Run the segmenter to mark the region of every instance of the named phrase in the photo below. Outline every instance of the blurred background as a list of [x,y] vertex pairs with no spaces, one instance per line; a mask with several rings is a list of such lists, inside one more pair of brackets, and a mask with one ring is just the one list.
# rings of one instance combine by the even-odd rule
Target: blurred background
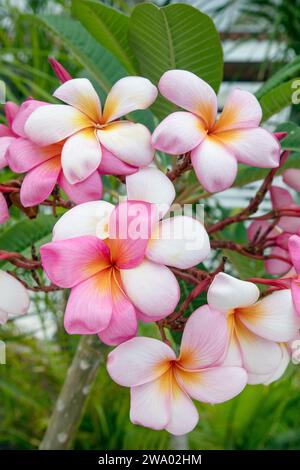
[[[239,397],[219,406],[199,405],[200,423],[190,435],[174,439],[165,432],[155,432],[129,424],[129,391],[118,386],[108,377],[103,360],[95,384],[91,391],[74,445],[74,449],[165,449],[176,448],[199,449],[300,449],[300,378],[299,367],[292,365],[280,381],[270,386],[249,386]],[[9,322],[0,332],[0,339],[6,343],[6,365],[0,365],[0,449],[37,449],[45,432],[50,416],[78,343],[78,338],[64,333],[62,317],[66,300],[65,293],[33,294],[31,312],[24,319]],[[300,0],[196,0],[183,2],[194,6],[212,17],[221,35],[225,59],[224,82],[219,93],[221,106],[230,88],[237,85],[253,92],[275,72],[300,54]],[[56,37],[32,19],[32,15],[48,13],[70,15],[70,2],[66,0],[0,0],[0,79],[7,84],[7,100],[18,102],[29,96],[48,101],[52,100],[51,94],[58,83],[48,63],[48,56],[53,56],[62,63],[73,77],[85,74],[83,67],[69,52]],[[243,207],[255,189],[256,184],[227,191],[209,201],[209,210],[220,217],[239,207]],[[273,130],[279,122],[291,120],[300,124],[299,110],[296,106],[287,108],[267,123]],[[0,228],[0,243],[7,244],[15,235],[9,224],[19,223],[17,211],[5,228]],[[128,14],[137,2],[132,0],[113,0],[104,2]],[[141,327],[141,333],[157,336],[156,326]],[[40,244],[48,240],[41,229]],[[157,5],[162,6],[173,2],[156,1]],[[249,267],[244,265],[236,268],[245,272]],[[262,208],[267,209],[270,203],[267,199]],[[8,177],[1,173],[1,180]],[[4,121],[2,109],[0,120]],[[257,263],[257,271],[262,267]]]

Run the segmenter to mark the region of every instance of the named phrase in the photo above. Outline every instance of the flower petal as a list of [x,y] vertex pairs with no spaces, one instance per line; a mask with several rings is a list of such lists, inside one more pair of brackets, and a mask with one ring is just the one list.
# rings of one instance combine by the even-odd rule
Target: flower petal
[[112,306],[112,316],[109,324],[106,329],[99,333],[99,337],[105,344],[112,345],[117,345],[135,336],[137,332],[137,318],[134,306],[133,306],[120,287],[118,282],[114,281],[111,286]]
[[179,300],[180,294],[178,283],[174,275],[167,267],[153,263],[145,259],[140,265],[132,269],[121,270],[121,276],[124,288],[129,298],[140,311],[149,316],[153,316],[163,318],[173,312]]
[[300,280],[298,277],[297,279],[293,279],[291,283],[291,291],[293,303],[295,309],[298,315],[300,316]]
[[139,265],[144,258],[146,249],[155,219],[156,215],[155,206],[143,201],[128,201],[119,203],[112,213],[109,222],[109,239],[108,243],[110,248],[111,258],[118,268],[123,269],[130,269]]
[[120,385],[128,387],[136,386],[148,383],[158,378],[168,371],[170,365],[170,361],[176,360],[176,356],[173,350],[163,342],[153,338],[145,337],[136,337],[123,343],[109,353],[107,361],[107,370],[113,380]]
[[12,126],[12,124],[19,110],[19,106],[15,103],[10,101],[7,101],[4,106],[4,109],[7,123],[10,129]]
[[162,376],[152,381],[136,387],[131,387],[130,419],[132,423],[158,430],[165,428],[170,419],[171,413],[171,375],[167,372]]
[[300,320],[294,309],[290,289],[273,292],[255,304],[251,306],[239,309],[239,317],[241,322],[254,333],[272,341],[286,342],[293,338],[300,326]]
[[5,198],[1,192],[0,193],[0,224],[2,224],[7,221],[9,217],[9,213],[7,203]]
[[236,177],[238,165],[235,156],[229,151],[217,139],[210,137],[206,137],[203,142],[192,151],[191,156],[191,160],[197,177],[204,188],[206,190],[212,193],[222,191],[229,188],[233,183]]
[[136,172],[138,169],[137,167],[129,165],[121,160],[119,159],[106,149],[105,147],[101,146],[102,158],[98,170],[100,174],[117,175],[129,175]]
[[259,290],[255,284],[237,279],[225,273],[218,273],[215,277],[209,288],[207,296],[209,306],[222,312],[226,312],[234,308],[252,305],[256,302],[260,294]]
[[93,86],[89,80],[85,78],[78,78],[69,80],[64,83],[58,88],[56,90],[53,95],[54,96],[64,102],[76,108],[80,111],[85,114],[96,123],[100,121],[102,113],[100,100]]
[[202,402],[213,403],[211,404],[221,403],[230,399],[238,395],[243,390],[247,383],[247,373],[243,368],[237,367],[231,367],[221,366],[209,368],[199,371],[184,371],[177,368],[175,373],[180,384],[191,397]]
[[38,146],[29,140],[22,138],[14,139],[14,140],[11,144],[7,153],[7,160],[11,169],[17,173],[24,173],[28,171],[55,156],[60,156],[62,148],[62,144],[54,144],[44,147]]
[[234,129],[258,127],[262,117],[262,110],[258,101],[254,95],[247,91],[239,89],[233,89],[230,93],[226,101],[222,112],[218,120],[214,126],[213,131],[216,132],[226,131]]
[[35,167],[27,173],[22,183],[20,194],[21,201],[24,207],[29,207],[37,205],[46,199],[50,195],[54,188],[61,170],[60,157],[54,157]]
[[286,259],[286,262],[279,259],[273,258],[275,259],[267,259],[264,263],[265,269],[269,274],[276,275],[281,275],[286,273],[291,268],[292,264],[290,261],[288,251],[278,246],[276,246],[270,250],[269,256],[278,256],[282,257]]
[[191,72],[183,70],[169,70],[163,74],[158,85],[160,93],[170,101],[202,118],[205,123],[207,128],[211,127],[214,123],[217,112],[217,99],[214,90],[207,83]]
[[18,136],[25,138],[27,138],[27,136],[24,128],[27,120],[31,113],[38,108],[42,106],[48,106],[48,103],[31,99],[29,99],[22,103],[16,116],[12,124],[12,129],[14,133]]
[[270,190],[270,194],[273,208],[275,209],[284,208],[295,207],[295,203],[292,196],[287,189],[283,188],[273,185]]
[[202,223],[196,219],[186,216],[178,216],[169,219],[165,219],[159,223],[152,234],[151,239],[148,244],[146,254],[147,258],[154,262],[182,269],[186,269],[195,266],[207,258],[210,253],[210,244],[208,235]]
[[206,130],[203,122],[200,118],[193,114],[188,112],[175,112],[166,117],[156,128],[153,133],[151,142],[155,149],[174,155],[178,155],[186,153],[193,149],[202,142],[206,135]]
[[182,339],[179,361],[181,367],[192,370],[204,368],[218,363],[222,358],[225,352],[228,341],[228,334],[226,317],[217,311],[210,309],[208,305],[204,305],[196,310],[189,318],[184,329]]
[[7,136],[0,138],[0,169],[1,169],[7,166],[8,163],[7,158],[8,150],[10,146],[16,139],[15,137]]
[[268,385],[277,380],[283,375],[289,364],[290,360],[290,356],[288,352],[287,348],[285,344],[281,343],[280,346],[282,353],[281,360],[276,370],[270,374],[254,374],[248,373],[248,384],[254,385],[255,384],[261,384]]
[[70,184],[65,177],[61,171],[58,179],[58,183],[61,187],[66,193],[71,200],[77,204],[81,204],[86,202],[93,201],[101,199],[102,195],[103,189],[101,178],[97,171],[93,173],[87,178],[83,181],[76,184]]
[[119,79],[113,86],[107,96],[103,114],[103,122],[109,122],[115,120],[133,111],[146,109],[155,101],[158,93],[157,88],[146,78],[135,76],[130,76]]
[[245,164],[261,168],[271,168],[278,167],[280,158],[280,144],[273,134],[266,130],[261,128],[255,128],[251,129],[239,129],[215,133],[214,137],[224,144],[230,152],[234,154],[238,161]]
[[282,175],[283,176],[283,180],[287,185],[293,189],[298,192],[300,192],[300,170],[298,169],[292,169],[292,168],[284,171]]
[[87,116],[71,106],[51,104],[50,105],[40,106],[31,113],[25,124],[25,133],[31,140],[39,145],[44,146],[58,142],[87,127],[91,127],[91,122]]
[[145,201],[151,203],[156,204],[157,208],[158,218],[163,217],[168,211],[176,195],[174,186],[167,176],[161,171],[153,167],[141,168],[138,172],[126,177],[127,196],[129,200]]
[[77,206],[66,212],[58,221],[55,225],[53,231],[53,240],[60,240],[79,236],[88,235],[98,236],[98,237],[103,239],[108,237],[108,232],[105,231],[105,227],[108,226],[110,216],[115,207],[113,204],[105,201],[92,201]]
[[47,275],[52,282],[61,287],[68,288],[72,287],[91,277],[95,274],[110,266],[109,250],[105,243],[96,237],[90,236],[78,237],[65,240],[54,241],[43,245],[40,249],[43,267]]
[[247,328],[243,324],[241,321],[236,321],[236,332],[243,361],[243,366],[250,374],[271,374],[275,372],[280,363],[282,354],[281,349],[278,343],[263,338],[253,333]]
[[0,310],[8,315],[8,317],[16,315],[22,315],[28,312],[29,305],[30,302],[28,293],[24,286],[17,280],[14,277],[2,270],[0,270]]
[[199,418],[198,412],[195,406],[192,401],[186,393],[180,388],[175,380],[172,381],[171,396],[171,408],[170,413],[171,417],[165,429],[170,433],[174,435],[181,435],[186,434],[190,432],[194,429],[198,422]]
[[72,288],[67,305],[64,320],[64,324],[66,331],[70,334],[95,334],[107,328],[111,318],[112,312],[111,285],[111,270],[107,269],[84,281]]
[[96,136],[95,131],[91,128],[87,128],[69,137],[63,145],[61,162],[63,171],[66,178],[70,184],[75,184],[84,180],[92,174],[99,166],[101,159],[101,147]]
[[151,135],[148,129],[144,125],[125,121],[113,123],[103,129],[97,131],[98,138],[103,146],[121,160],[130,165],[137,166],[146,166],[153,160],[154,154],[154,150],[151,144]]

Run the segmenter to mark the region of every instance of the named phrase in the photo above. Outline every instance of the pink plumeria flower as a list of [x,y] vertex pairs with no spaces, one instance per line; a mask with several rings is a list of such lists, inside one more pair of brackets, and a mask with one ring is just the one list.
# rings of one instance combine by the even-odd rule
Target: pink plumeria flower
[[293,301],[295,309],[300,317],[300,235],[292,235],[288,241],[288,245],[289,253],[294,270],[293,271],[291,279],[290,277],[291,284],[290,284]]
[[[280,217],[277,223],[268,234],[266,238],[273,245],[270,249],[270,255],[278,256],[286,260],[286,261],[279,259],[269,259],[264,262],[265,269],[269,274],[276,275],[281,275],[289,271],[292,266],[288,248],[288,241],[291,235],[298,232],[300,229],[300,219],[299,215],[294,217]],[[272,186],[270,192],[273,209],[299,209],[299,206],[296,204],[288,190],[276,186]],[[247,233],[249,241],[254,241],[258,236],[258,240],[262,235],[268,231],[272,224],[268,221],[253,221],[249,227]]]
[[[7,160],[7,155],[8,149],[12,142],[15,141],[18,136],[15,134],[12,128],[12,123],[18,111],[19,107],[15,103],[11,102],[7,102],[4,106],[4,110],[7,122],[7,126],[3,124],[0,124],[0,170],[6,167],[8,163]],[[0,224],[4,223],[9,217],[9,213],[7,204],[4,196],[0,191]]]
[[90,81],[84,78],[79,78],[66,81],[55,91],[54,96],[67,104],[50,104],[38,108],[29,117],[25,124],[25,132],[32,141],[41,146],[47,146],[63,142],[61,157],[61,163],[64,175],[70,184],[76,184],[86,179],[98,169],[103,158],[108,166],[120,166],[123,170],[120,174],[124,174],[124,167],[128,173],[132,172],[133,167],[142,167],[148,165],[154,157],[154,150],[151,145],[151,136],[149,131],[144,125],[126,120],[120,120],[121,117],[137,109],[146,109],[155,101],[157,94],[157,88],[147,79],[133,76],[120,79],[112,88],[107,97],[103,112],[101,106],[100,100]]
[[164,429],[175,435],[185,434],[193,430],[197,423],[199,418],[197,410],[191,399],[214,404],[223,402],[232,398],[240,393],[246,385],[247,375],[243,368],[219,365],[227,346],[227,330],[225,317],[218,312],[210,310],[206,305],[197,309],[189,318],[184,329],[179,358],[167,344],[153,338],[141,337],[134,338],[117,347],[108,355],[107,369],[113,380],[119,384],[131,388],[130,418],[133,423],[159,430]]
[[225,190],[230,187],[236,178],[238,162],[257,167],[270,168],[279,166],[280,152],[280,146],[277,139],[269,132],[259,127],[262,116],[262,110],[256,98],[249,92],[237,89],[231,92],[226,102],[220,118],[216,121],[217,113],[217,99],[214,91],[208,84],[191,72],[180,70],[170,70],[163,75],[158,85],[160,93],[171,102],[186,110],[172,113],[161,122],[155,130],[152,137],[152,144],[157,149],[170,154],[179,155],[191,151],[191,161],[199,181],[206,190],[212,193]]
[[21,283],[12,276],[4,271],[0,269],[0,324],[4,324],[8,319],[12,317],[26,314],[28,310],[30,301],[29,300],[29,296],[27,291]]
[[294,309],[290,289],[277,291],[258,301],[260,293],[258,288],[254,283],[240,280],[224,273],[219,273],[214,279],[209,289],[207,298],[209,307],[222,313],[227,320],[230,340],[225,364],[242,366],[248,371],[248,383],[252,384],[261,383],[269,383],[272,378],[279,378],[279,372],[283,373],[287,365],[288,359],[286,347],[283,343],[287,342],[294,337],[300,326],[300,321]]
[[[55,284],[65,288],[72,288],[65,315],[65,327],[68,333],[83,334],[99,334],[100,339],[107,344],[117,344],[136,335],[137,319],[148,322],[160,320],[173,312],[179,300],[180,291],[177,279],[168,267],[187,268],[196,265],[205,259],[210,252],[209,238],[201,222],[190,217],[180,216],[159,221],[157,214],[161,209],[162,203],[169,201],[170,205],[175,195],[173,185],[163,173],[154,168],[147,168],[127,178],[127,192],[131,195],[131,199],[116,206],[104,201],[97,201],[79,205],[64,214],[55,226],[53,241],[43,246],[41,252],[43,266],[48,276]],[[144,193],[150,202],[146,202],[137,195]]]
[[30,99],[24,102],[21,106],[12,123],[12,128],[17,138],[10,144],[6,156],[9,165],[12,170],[17,173],[26,173],[25,177],[22,183],[20,194],[21,201],[24,207],[28,207],[40,204],[49,196],[57,183],[64,190],[71,200],[77,203],[100,199],[102,195],[102,184],[100,174],[96,171],[94,172],[83,181],[76,184],[70,184],[66,178],[63,171],[61,161],[61,155],[64,142],[60,142],[45,146],[40,146],[28,139],[24,129],[24,125],[29,117],[34,111],[43,107],[48,106],[47,103]]

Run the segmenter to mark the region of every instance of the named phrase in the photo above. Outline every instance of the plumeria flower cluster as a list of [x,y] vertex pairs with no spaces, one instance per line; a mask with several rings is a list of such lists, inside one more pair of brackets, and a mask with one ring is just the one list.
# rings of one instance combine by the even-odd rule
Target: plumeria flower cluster
[[[54,93],[56,104],[28,99],[19,107],[10,102],[5,105],[7,126],[0,126],[0,169],[8,166],[16,173],[24,174],[20,189],[20,202],[24,208],[43,204],[61,188],[73,203],[54,225],[52,240],[40,248],[41,261],[10,257],[17,267],[42,268],[51,282],[47,289],[71,289],[63,321],[68,334],[97,335],[104,344],[117,347],[108,355],[107,369],[114,382],[131,389],[131,422],[179,435],[189,432],[197,425],[199,415],[193,400],[214,404],[226,401],[241,393],[246,384],[269,384],[282,376],[290,361],[290,343],[297,335],[300,325],[299,273],[300,269],[300,225],[297,206],[288,191],[270,184],[282,159],[279,137],[260,127],[262,112],[257,99],[250,93],[237,89],[231,92],[219,117],[216,96],[211,86],[192,73],[184,70],[169,70],[161,78],[157,87],[163,97],[182,109],[171,114],[158,124],[152,135],[146,126],[132,120],[132,111],[148,109],[157,98],[158,90],[147,78],[133,76],[123,78],[113,85],[103,106],[95,89],[87,78],[71,78],[60,64],[52,60],[53,67],[62,83]],[[187,159],[203,188],[210,193],[222,191],[234,184],[239,163],[272,170],[258,195],[246,211],[208,228],[194,215],[171,214],[176,194],[171,171],[165,175],[153,162],[156,150]],[[237,221],[246,220],[269,189],[276,221],[254,220],[247,229],[250,247],[246,250],[229,242],[228,248],[240,250],[242,254],[264,259],[266,272],[275,275],[290,273],[281,279],[256,281],[272,285],[273,291],[261,294],[256,283],[238,279],[224,272],[224,263],[212,273],[198,266],[210,259],[212,243],[209,234]],[[25,314],[29,307],[27,284],[0,270],[0,322],[4,323],[10,316]],[[116,205],[104,199],[101,175],[117,176],[126,185],[126,196]],[[139,322],[156,322],[161,334],[161,340],[137,335]],[[206,290],[205,302],[187,318],[184,308]],[[180,351],[165,335],[165,328],[182,331]],[[187,280],[196,285],[182,304],[179,279]],[[8,210],[6,200],[0,191],[0,223],[8,219]],[[253,251],[253,246],[271,252],[267,259]],[[294,188],[295,173],[288,172],[283,177]]]

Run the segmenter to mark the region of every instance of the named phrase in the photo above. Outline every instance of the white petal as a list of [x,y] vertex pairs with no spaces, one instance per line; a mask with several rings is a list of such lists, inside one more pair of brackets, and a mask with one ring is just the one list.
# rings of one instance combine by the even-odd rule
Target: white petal
[[225,273],[218,273],[215,277],[208,291],[207,299],[210,306],[220,311],[225,312],[238,307],[249,306],[256,302],[260,294],[259,290],[255,284],[237,279]]
[[126,177],[126,184],[128,200],[133,200],[144,201],[156,204],[158,208],[159,218],[162,218],[168,211],[176,195],[174,186],[168,177],[161,171],[153,167],[141,168],[138,172]]
[[85,114],[90,118],[96,123],[101,119],[101,104],[98,96],[93,86],[89,80],[85,78],[78,78],[71,80],[69,80],[62,84],[55,92],[53,96],[76,108],[80,111]]
[[144,125],[125,121],[113,123],[103,129],[96,131],[101,144],[115,156],[126,163],[135,166],[147,166],[153,160],[154,154],[154,150],[151,144],[151,135],[148,129]]
[[71,106],[65,105],[59,105],[49,104],[51,105],[40,106],[31,113],[25,124],[25,130],[26,134],[31,140],[39,145],[44,146],[52,144],[60,141],[80,130],[91,126],[91,122],[87,116]]
[[285,344],[281,343],[280,345],[282,353],[282,357],[279,365],[275,371],[271,374],[264,374],[266,375],[258,374],[248,374],[248,384],[254,385],[255,384],[261,384],[268,385],[277,380],[280,379],[286,370],[289,364],[290,360],[290,356],[287,348]]
[[4,271],[0,270],[0,310],[9,315],[7,316],[21,315],[25,314],[28,310],[29,306],[29,296],[27,291],[21,283],[12,276]]
[[269,295],[254,305],[244,309],[241,309],[239,317],[242,322],[253,332],[267,339],[274,341],[289,341],[295,336],[300,326],[300,319],[294,309],[290,290],[280,290]]
[[62,216],[55,225],[53,231],[53,241],[86,235],[93,235],[103,239],[107,238],[108,234],[108,225],[110,216],[115,208],[114,205],[105,201],[93,201],[77,205]]
[[166,427],[165,428],[168,432],[174,435],[181,435],[186,434],[190,432],[194,429],[198,422],[199,418],[198,412],[195,406],[192,401],[189,397],[179,386],[175,380],[172,381],[171,402],[171,407],[170,412],[171,418]]
[[208,235],[204,227],[201,222],[191,217],[185,216],[179,216],[161,221],[157,226],[152,235],[147,247],[146,256],[151,260],[155,262],[182,269],[186,269],[195,266],[204,260],[210,253],[210,244]]
[[150,261],[144,260],[140,265],[132,269],[121,269],[121,276],[124,288],[129,298],[140,311],[146,315],[163,318],[173,312],[179,300],[180,295],[178,283],[173,273],[167,267],[153,263]]
[[93,129],[89,128],[81,131],[69,137],[65,143],[62,150],[61,161],[64,174],[70,184],[75,184],[84,180],[87,178],[98,168],[101,161],[101,148],[99,142]]
[[115,83],[108,94],[105,105],[103,115],[103,120],[106,122],[112,121],[135,110],[148,108],[156,99],[158,92],[156,87],[146,78],[135,76],[129,76],[121,79]]

